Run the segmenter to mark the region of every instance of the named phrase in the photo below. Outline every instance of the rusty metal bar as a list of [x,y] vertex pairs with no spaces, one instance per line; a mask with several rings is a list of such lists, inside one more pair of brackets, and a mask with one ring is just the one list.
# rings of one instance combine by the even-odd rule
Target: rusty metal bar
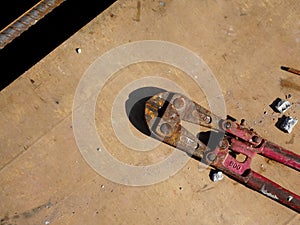
[[39,2],[11,23],[3,29],[0,32],[0,49],[2,49],[16,38],[21,35],[24,31],[28,30],[31,26],[35,24],[41,19],[57,7],[63,2],[66,0],[42,0]]
[[297,75],[300,75],[300,70],[294,68],[283,66],[281,66],[281,69],[288,72],[293,73]]

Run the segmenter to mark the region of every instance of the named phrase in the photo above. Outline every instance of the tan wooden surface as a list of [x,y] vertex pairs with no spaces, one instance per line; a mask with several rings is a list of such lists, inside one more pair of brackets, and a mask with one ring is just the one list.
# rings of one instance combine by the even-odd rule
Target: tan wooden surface
[[[134,1],[120,0],[88,24],[0,93],[0,119],[1,123],[0,136],[0,210],[1,224],[183,224],[300,224],[300,218],[297,213],[249,189],[226,177],[221,182],[213,183],[208,179],[209,170],[199,171],[199,162],[191,159],[185,167],[176,174],[163,182],[143,187],[133,187],[114,183],[95,172],[84,160],[76,144],[72,127],[72,108],[75,91],[80,79],[91,64],[103,53],[122,44],[143,40],[163,40],[172,42],[185,47],[196,53],[207,63],[219,82],[227,107],[227,113],[238,119],[245,118],[250,126],[267,139],[294,151],[300,155],[300,125],[295,127],[292,134],[286,134],[277,129],[274,125],[279,117],[269,106],[276,97],[284,98],[290,93],[292,97],[288,100],[294,105],[286,114],[295,117],[299,116],[300,108],[300,77],[280,70],[280,66],[285,65],[300,67],[300,5],[298,0],[229,1],[221,0],[167,0],[162,3],[156,0]],[[114,133],[111,124],[111,109],[115,98],[126,85],[150,75],[171,80],[182,88],[193,98],[202,104],[206,104],[201,91],[183,72],[169,66],[152,63],[141,63],[120,71],[107,81],[97,101],[97,128],[106,146],[116,158],[125,162],[143,165],[155,162],[168,155],[173,148],[161,144],[156,152],[135,154],[119,142]],[[299,194],[300,181],[298,173],[273,162],[257,157],[253,165],[254,169],[289,189]],[[130,124],[132,130],[139,138],[144,136]],[[82,52],[77,54],[75,48],[81,48]]]

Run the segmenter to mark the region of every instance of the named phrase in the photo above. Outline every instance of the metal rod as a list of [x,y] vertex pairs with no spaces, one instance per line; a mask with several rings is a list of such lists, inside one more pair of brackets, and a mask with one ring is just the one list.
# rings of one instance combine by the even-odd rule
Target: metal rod
[[36,4],[31,8],[24,13],[15,20],[0,31],[0,49],[2,49],[16,38],[21,35],[24,31],[28,30],[31,26],[35,24],[41,19],[57,7],[63,2],[66,0],[42,0]]
[[285,71],[299,75],[300,75],[300,70],[295,69],[290,67],[281,66],[281,69]]

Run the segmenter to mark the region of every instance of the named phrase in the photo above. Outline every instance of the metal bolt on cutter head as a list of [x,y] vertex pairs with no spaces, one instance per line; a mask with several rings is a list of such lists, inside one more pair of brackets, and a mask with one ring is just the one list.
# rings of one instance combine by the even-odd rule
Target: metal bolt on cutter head
[[[212,113],[195,102],[180,94],[169,92],[162,92],[152,97],[146,102],[145,109],[145,118],[152,136],[163,142],[179,149],[224,173],[248,187],[300,213],[300,196],[284,188],[256,172],[251,169],[251,161],[255,154],[259,154],[273,160],[283,164],[300,172],[300,156],[277,145],[263,138],[253,131],[237,123],[231,119],[222,119]],[[203,144],[197,136],[182,126],[182,121],[206,127],[218,134],[214,138],[213,143]]]

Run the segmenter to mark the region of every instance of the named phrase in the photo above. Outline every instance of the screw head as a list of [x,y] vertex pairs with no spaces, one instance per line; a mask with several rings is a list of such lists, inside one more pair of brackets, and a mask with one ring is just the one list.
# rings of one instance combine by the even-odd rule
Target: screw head
[[257,136],[253,136],[252,139],[255,143],[259,143],[261,140],[261,138]]
[[227,129],[231,128],[231,122],[227,121],[224,123],[224,128]]
[[207,159],[210,161],[214,161],[216,157],[216,154],[214,153],[210,153],[207,155]]
[[171,125],[167,123],[163,123],[160,128],[160,131],[165,135],[169,135],[171,131]]
[[222,149],[224,149],[228,147],[229,145],[228,140],[224,139],[223,140],[219,142],[219,147]]
[[174,107],[179,110],[183,108],[184,108],[185,104],[185,102],[184,98],[180,97],[179,97],[177,98],[173,101],[173,103]]

